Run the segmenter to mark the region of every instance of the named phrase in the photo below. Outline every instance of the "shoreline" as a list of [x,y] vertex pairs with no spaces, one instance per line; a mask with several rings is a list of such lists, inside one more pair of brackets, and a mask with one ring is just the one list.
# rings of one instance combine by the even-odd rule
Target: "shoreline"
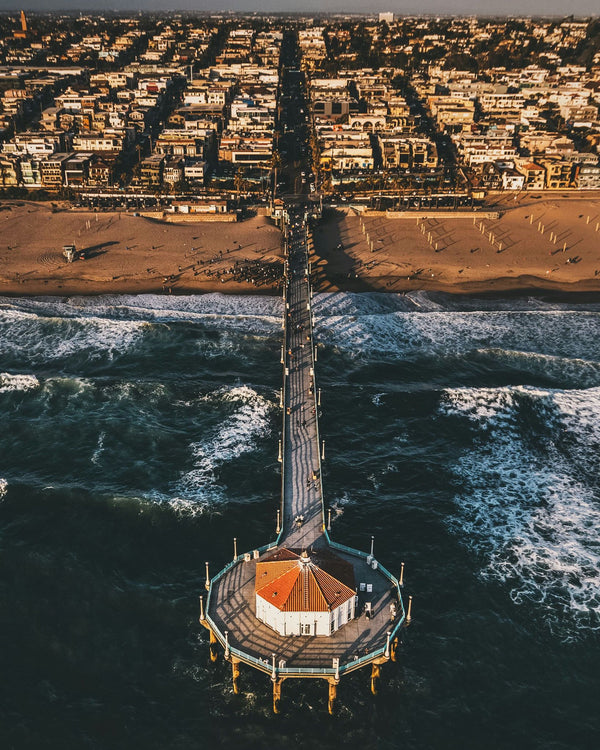
[[[554,303],[575,304],[600,304],[600,287],[586,288],[585,283],[574,288],[569,288],[559,284],[551,287],[542,279],[543,284],[527,286],[515,284],[518,280],[509,278],[510,285],[496,287],[493,282],[457,287],[447,287],[443,285],[415,286],[402,289],[379,288],[369,285],[352,285],[324,290],[315,290],[315,295],[324,294],[376,294],[408,296],[414,294],[422,293],[430,296],[434,299],[438,296],[443,299],[476,301],[517,300],[530,298]],[[63,286],[56,288],[33,288],[26,291],[0,288],[0,299],[67,299],[72,297],[99,298],[103,297],[138,296],[180,297],[215,294],[227,296],[248,296],[281,297],[281,290],[260,288],[248,286],[240,287],[211,285],[204,288],[178,286],[169,293],[159,287],[140,285],[104,288],[97,287],[92,291],[78,285],[72,288]]]

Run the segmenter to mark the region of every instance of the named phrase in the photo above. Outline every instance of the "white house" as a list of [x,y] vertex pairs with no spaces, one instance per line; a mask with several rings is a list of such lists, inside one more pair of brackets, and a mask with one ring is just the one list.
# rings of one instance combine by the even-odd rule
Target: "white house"
[[352,565],[324,548],[309,553],[280,548],[257,563],[255,589],[257,618],[284,636],[329,636],[355,617],[356,591]]

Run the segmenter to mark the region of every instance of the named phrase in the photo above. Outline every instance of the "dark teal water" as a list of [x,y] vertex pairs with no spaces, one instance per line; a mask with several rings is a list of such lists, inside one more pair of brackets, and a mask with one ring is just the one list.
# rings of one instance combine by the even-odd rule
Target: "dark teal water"
[[539,300],[473,301],[438,297],[340,294],[315,298],[319,383],[323,389],[322,431],[328,447],[323,483],[335,516],[332,535],[337,540],[366,550],[373,533],[378,557],[393,572],[406,562],[406,592],[414,595],[414,623],[405,631],[398,664],[385,667],[380,695],[370,696],[368,670],[341,681],[338,716],[327,716],[326,683],[286,681],[282,716],[272,716],[269,679],[243,668],[240,697],[233,695],[228,664],[209,662],[207,634],[196,622],[206,559],[215,571],[230,559],[234,535],[241,551],[272,539],[279,492],[277,453],[281,300],[259,297],[130,297],[58,300],[0,300],[0,748],[249,748],[294,747],[583,749],[599,747],[598,676],[600,669],[600,306],[555,304]]

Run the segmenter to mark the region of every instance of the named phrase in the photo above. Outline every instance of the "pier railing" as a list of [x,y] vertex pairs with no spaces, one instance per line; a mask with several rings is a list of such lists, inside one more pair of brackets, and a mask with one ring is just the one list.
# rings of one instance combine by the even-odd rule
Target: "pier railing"
[[[253,551],[240,554],[223,568],[211,579],[208,593],[205,618],[218,641],[225,650],[241,661],[262,671],[273,676],[273,666],[268,654],[264,658],[260,658],[240,649],[230,645],[225,635],[209,615],[213,585],[223,576],[237,565],[246,561],[248,553],[253,560],[255,550],[260,555],[278,546],[278,542],[274,541],[260,547]],[[387,646],[383,646],[360,657],[356,657],[345,663],[340,663],[338,668],[330,667],[311,667],[275,666],[275,675],[281,677],[307,677],[311,676],[324,678],[348,673],[378,659],[386,656]],[[377,569],[390,581],[396,591],[400,608],[400,614],[390,632],[390,640],[394,639],[398,634],[406,619],[399,581],[383,566],[378,563]],[[366,560],[370,556],[363,552],[329,540],[331,547],[346,554],[361,558]]]
[[317,447],[318,469],[318,477],[321,505],[322,527],[323,531],[326,532],[326,527],[324,497],[322,475],[322,446],[319,428],[319,414],[318,391],[316,376],[315,357],[314,326],[312,298],[312,287],[310,269],[308,239],[308,231],[307,229],[306,240],[306,253],[305,260],[307,272],[307,301],[309,317],[310,342],[312,379],[313,385],[313,406],[315,417],[315,427]]
[[289,281],[289,249],[286,242],[286,253],[284,269],[284,292],[283,296],[284,306],[283,322],[282,365],[282,387],[281,394],[282,416],[281,449],[281,484],[280,517],[279,530],[277,538],[277,544],[279,544],[284,534],[285,526],[285,476],[286,434],[287,373],[289,367],[289,363],[287,351],[287,337],[288,333],[287,322],[288,318],[287,314],[288,310],[287,289]]

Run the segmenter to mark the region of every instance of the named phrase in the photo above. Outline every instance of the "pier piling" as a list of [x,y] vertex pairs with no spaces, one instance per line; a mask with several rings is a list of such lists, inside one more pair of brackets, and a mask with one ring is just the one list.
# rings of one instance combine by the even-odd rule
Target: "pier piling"
[[381,668],[379,663],[375,662],[372,664],[371,679],[371,692],[373,695],[377,695],[379,690],[379,685],[381,673]]
[[283,680],[279,678],[272,679],[273,687],[273,712],[278,715],[280,712],[281,697]]
[[209,628],[209,639],[210,659],[213,663],[217,661],[218,657],[218,651],[217,649],[218,645],[218,641],[212,629]]
[[232,672],[232,677],[233,691],[235,695],[239,695],[239,679],[240,671],[239,664],[240,664],[239,660],[232,656],[231,658]]
[[335,703],[337,699],[337,688],[339,681],[334,678],[329,678],[328,683],[328,712],[331,716],[334,713]]

